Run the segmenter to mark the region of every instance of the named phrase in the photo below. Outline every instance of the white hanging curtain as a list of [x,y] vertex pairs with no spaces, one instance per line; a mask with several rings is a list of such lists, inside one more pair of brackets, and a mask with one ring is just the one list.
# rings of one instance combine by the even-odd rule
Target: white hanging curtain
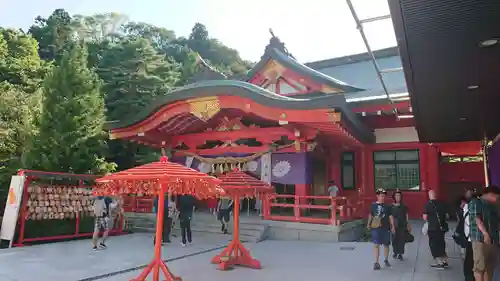
[[194,158],[193,156],[188,156],[187,158],[186,156],[185,166],[189,168],[191,168]]

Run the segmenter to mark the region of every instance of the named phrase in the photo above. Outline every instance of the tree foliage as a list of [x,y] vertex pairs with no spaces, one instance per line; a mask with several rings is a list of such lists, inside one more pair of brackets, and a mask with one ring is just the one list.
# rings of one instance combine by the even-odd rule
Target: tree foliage
[[44,82],[43,89],[44,96],[38,134],[34,137],[30,155],[31,168],[62,172],[85,173],[93,172],[102,173],[109,170],[113,167],[105,162],[102,156],[105,148],[105,136],[102,128],[105,120],[104,111],[104,102],[101,91],[101,81],[95,72],[87,68],[87,53],[85,48],[75,44],[70,51],[65,51],[58,66],[49,74]]
[[252,64],[242,59],[236,50],[230,48],[210,36],[206,27],[200,23],[195,24],[190,34],[185,37],[177,37],[173,30],[140,22],[129,21],[125,15],[110,13],[91,15],[69,15],[64,9],[57,9],[48,17],[37,16],[27,33],[0,27],[0,200],[6,189],[10,176],[17,168],[31,168],[43,170],[81,173],[94,172],[100,173],[112,170],[115,162],[120,170],[158,159],[158,151],[121,140],[106,141],[103,122],[117,120],[136,114],[157,97],[168,93],[171,89],[185,84],[198,69],[198,54],[215,67],[226,74],[244,74]]

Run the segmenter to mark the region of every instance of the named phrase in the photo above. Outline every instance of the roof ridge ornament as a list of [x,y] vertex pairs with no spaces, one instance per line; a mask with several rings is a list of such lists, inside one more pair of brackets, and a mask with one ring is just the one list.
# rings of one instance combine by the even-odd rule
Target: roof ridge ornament
[[269,33],[270,31],[271,37],[269,43],[266,47],[264,55],[273,49],[276,49],[295,59],[295,58],[288,50],[285,45],[274,33],[272,29],[273,28],[269,28]]
[[197,52],[195,52],[195,64],[197,68],[192,77],[187,81],[190,83],[194,83],[203,81],[214,80],[224,80],[228,77],[221,71],[215,67],[211,65]]

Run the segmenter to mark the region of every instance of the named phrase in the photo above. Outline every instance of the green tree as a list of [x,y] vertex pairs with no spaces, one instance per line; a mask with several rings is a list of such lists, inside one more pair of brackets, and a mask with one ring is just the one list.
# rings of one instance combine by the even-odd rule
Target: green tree
[[125,41],[120,44],[113,45],[103,52],[102,59],[99,65],[97,71],[101,78],[105,81],[104,86],[105,98],[108,120],[118,120],[128,115],[132,112],[138,112],[151,102],[157,96],[166,94],[176,83],[179,77],[178,70],[178,65],[173,62],[166,59],[164,55],[159,55],[148,40],[144,39],[137,39],[135,40]]
[[39,58],[37,50],[37,42],[30,36],[20,31],[0,28],[0,202],[4,202],[7,192],[10,178],[18,169],[24,167],[25,157],[29,143],[34,132],[34,123],[40,111],[40,96],[39,86],[48,68],[47,64]]
[[96,73],[87,67],[87,50],[76,43],[69,51],[65,51],[58,67],[54,68],[44,81],[43,90],[43,107],[40,119],[39,132],[34,138],[30,153],[31,168],[50,171],[81,173],[103,173],[113,169],[115,165],[106,162],[103,157],[105,150],[105,135],[102,128],[105,119],[104,112],[104,103],[101,91],[101,82]]
[[244,60],[240,57],[237,51],[226,46],[218,40],[214,38],[210,38],[208,31],[204,25],[200,23],[196,23],[192,29],[191,33],[188,38],[178,38],[175,43],[182,46],[187,46],[192,50],[198,53],[213,66],[226,74],[239,74],[246,73],[251,68],[252,63]]
[[47,61],[53,61],[51,60],[59,61],[64,51],[69,48],[73,41],[74,32],[72,26],[72,17],[63,9],[56,9],[47,19],[39,16],[35,19],[35,23],[30,27],[28,32],[39,42],[39,54],[41,58]]
[[19,168],[25,167],[26,157],[31,139],[34,133],[34,119],[38,113],[40,97],[38,93],[32,93],[28,94],[24,92],[18,87],[11,85],[6,82],[1,82],[0,85],[0,208],[5,201],[11,176],[14,175]]
[[[138,113],[156,97],[165,94],[176,84],[179,77],[178,65],[166,59],[164,55],[157,54],[150,41],[143,39],[124,40],[122,43],[111,46],[103,52],[97,71],[101,78],[105,81],[104,88],[107,120],[119,120]],[[109,141],[111,160],[118,164],[121,170],[138,164],[158,159],[154,150],[142,147],[136,144],[119,140]]]
[[27,93],[32,93],[37,90],[48,69],[49,65],[39,58],[38,51],[38,45],[36,40],[21,31],[9,29],[4,29],[0,27],[0,82],[7,82],[18,87]]

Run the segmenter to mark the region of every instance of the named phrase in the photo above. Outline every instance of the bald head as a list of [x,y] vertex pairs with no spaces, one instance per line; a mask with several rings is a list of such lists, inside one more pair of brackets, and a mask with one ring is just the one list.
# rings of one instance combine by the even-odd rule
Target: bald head
[[429,190],[428,195],[430,200],[432,200],[436,199],[436,194],[434,190]]

